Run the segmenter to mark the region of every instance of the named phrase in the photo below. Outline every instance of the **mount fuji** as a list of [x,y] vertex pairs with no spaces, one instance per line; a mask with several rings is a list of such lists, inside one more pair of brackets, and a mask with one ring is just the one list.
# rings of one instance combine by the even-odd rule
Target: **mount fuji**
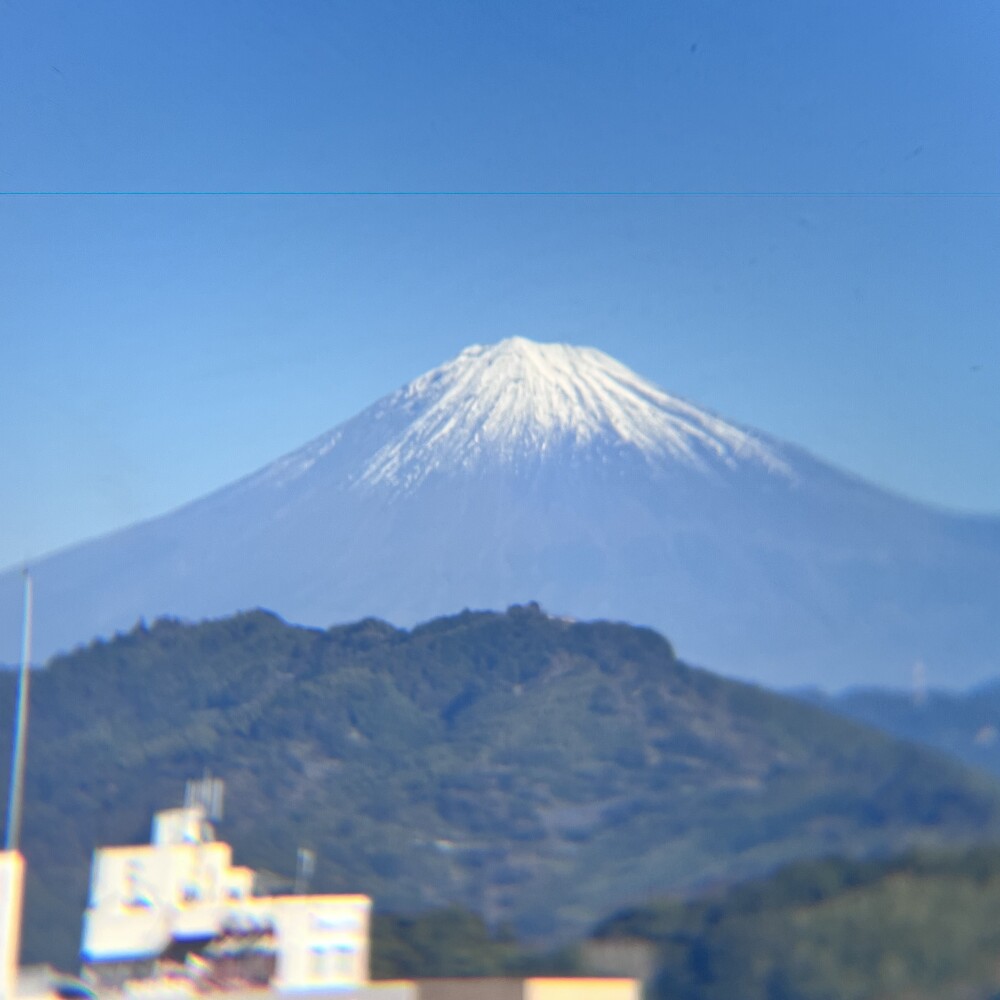
[[[464,608],[498,608],[535,599],[551,614],[619,619],[654,627],[669,636],[683,658],[729,674],[775,685],[905,684],[916,661],[924,661],[936,686],[962,686],[1000,673],[1000,518],[961,516],[910,502],[826,465],[798,448],[732,424],[662,391],[598,350],[514,339],[468,349],[324,435],[246,478],[168,514],[51,555],[35,564],[37,650],[42,656],[133,626],[140,617],[205,618],[261,605],[299,623],[322,626],[373,615],[403,626]],[[20,615],[19,572],[0,574],[0,660],[16,660]]]

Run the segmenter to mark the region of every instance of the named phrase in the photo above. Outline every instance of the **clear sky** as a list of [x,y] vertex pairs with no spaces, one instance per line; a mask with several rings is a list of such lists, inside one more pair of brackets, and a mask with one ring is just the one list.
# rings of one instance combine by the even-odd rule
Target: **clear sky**
[[799,444],[838,465],[921,501],[1000,514],[1000,2],[628,2],[309,0],[0,0],[0,567],[162,512],[237,478],[315,436],[468,345],[515,335],[598,346],[670,391],[737,421]]

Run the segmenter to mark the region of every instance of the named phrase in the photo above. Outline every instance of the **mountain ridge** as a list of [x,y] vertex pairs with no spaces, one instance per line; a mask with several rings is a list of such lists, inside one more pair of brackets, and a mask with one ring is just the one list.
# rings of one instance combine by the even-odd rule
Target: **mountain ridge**
[[[1000,519],[962,518],[895,497],[774,439],[738,427],[668,395],[597,350],[512,340],[467,350],[306,445],[232,484],[158,518],[63,551],[37,563],[37,641],[41,656],[166,613],[196,620],[263,605],[301,623],[320,626],[373,614],[405,626],[465,607],[498,607],[535,598],[554,611],[582,618],[613,618],[656,627],[673,635],[687,659],[772,684],[842,686],[859,682],[904,683],[914,660],[924,659],[957,687],[995,674],[994,649],[1000,646]],[[0,659],[16,659],[20,619],[20,579],[0,573]]]

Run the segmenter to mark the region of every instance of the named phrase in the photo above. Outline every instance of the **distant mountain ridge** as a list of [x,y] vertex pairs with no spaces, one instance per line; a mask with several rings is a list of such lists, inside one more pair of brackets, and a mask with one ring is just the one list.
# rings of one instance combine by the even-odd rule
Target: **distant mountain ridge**
[[905,692],[873,688],[854,688],[834,696],[816,691],[799,692],[800,697],[829,711],[888,733],[894,737],[936,748],[953,756],[969,766],[981,769],[1000,778],[1000,681],[994,681],[961,693],[933,690],[929,691]]
[[[741,428],[664,392],[598,350],[514,339],[469,349],[295,452],[230,486],[163,516],[50,556],[34,566],[37,582],[37,647],[41,656],[166,613],[196,619],[258,606],[273,607],[289,619],[319,627],[372,614],[405,626],[465,607],[499,607],[534,599],[556,613],[643,623],[669,632],[687,658],[723,671],[781,685],[904,682],[916,659],[925,660],[946,683],[961,686],[996,673],[1000,631],[1000,519],[949,515],[885,493],[765,435]],[[16,660],[20,619],[18,574],[0,574],[0,659]]]

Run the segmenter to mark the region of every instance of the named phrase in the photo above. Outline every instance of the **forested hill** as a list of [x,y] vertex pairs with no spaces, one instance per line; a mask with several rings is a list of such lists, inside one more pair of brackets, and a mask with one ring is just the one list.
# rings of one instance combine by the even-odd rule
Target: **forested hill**
[[[966,841],[1000,834],[1000,793],[993,782],[955,763],[786,697],[686,667],[657,633],[624,625],[553,619],[531,604],[502,613],[466,612],[403,632],[374,619],[325,631],[293,627],[263,610],[192,626],[164,620],[58,659],[34,677],[24,841],[30,869],[24,960],[73,961],[92,847],[146,839],[153,810],[178,803],[185,779],[209,769],[227,781],[227,813],[219,834],[234,844],[237,862],[287,873],[299,845],[317,849],[319,862],[312,890],[366,890],[384,911],[459,904],[482,913],[491,926],[510,920],[523,936],[552,940],[582,931],[615,909],[665,890],[683,890],[743,877],[800,856],[890,851],[913,843]],[[9,733],[15,677],[0,676],[0,718]]]
[[652,1000],[878,1000],[995,1000],[1000,994],[1000,850],[976,848],[962,852],[916,852],[884,861],[862,862],[831,858],[795,863],[768,878],[685,902],[669,898],[617,914],[597,930],[599,937],[647,940],[656,947],[655,973],[646,995]]

